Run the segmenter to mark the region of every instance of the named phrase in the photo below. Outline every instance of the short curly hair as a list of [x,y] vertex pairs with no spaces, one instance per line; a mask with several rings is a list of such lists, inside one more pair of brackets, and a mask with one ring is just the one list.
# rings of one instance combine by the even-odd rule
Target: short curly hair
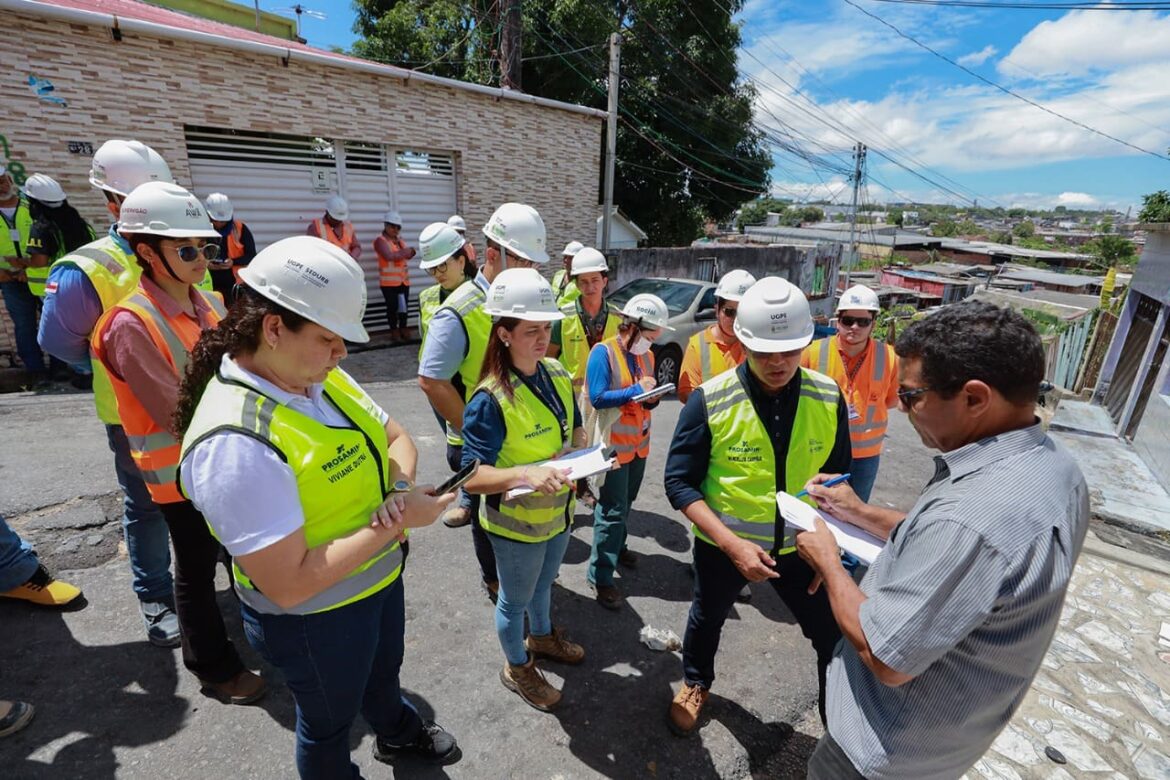
[[897,339],[895,350],[898,357],[920,359],[924,384],[946,398],[953,397],[969,380],[979,380],[994,388],[1010,403],[1021,405],[1035,402],[1045,371],[1046,355],[1039,336],[1030,322],[1014,310],[979,301],[967,301],[949,306],[913,324]]

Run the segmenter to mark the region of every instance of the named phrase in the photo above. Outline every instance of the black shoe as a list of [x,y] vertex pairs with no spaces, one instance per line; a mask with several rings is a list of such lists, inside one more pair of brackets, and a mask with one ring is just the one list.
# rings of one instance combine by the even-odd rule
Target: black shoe
[[81,390],[92,390],[93,382],[93,374],[74,373],[69,380],[72,387]]
[[619,552],[617,560],[619,564],[628,568],[636,568],[638,563],[638,555],[628,548],[624,548]]
[[433,721],[424,721],[417,737],[411,743],[400,746],[392,745],[380,737],[376,739],[373,751],[375,759],[384,763],[391,763],[397,758],[408,755],[436,764],[448,764],[457,761],[461,756],[455,737]]
[[745,584],[736,596],[736,601],[743,603],[747,603],[751,601],[752,597],[752,593],[749,584]]

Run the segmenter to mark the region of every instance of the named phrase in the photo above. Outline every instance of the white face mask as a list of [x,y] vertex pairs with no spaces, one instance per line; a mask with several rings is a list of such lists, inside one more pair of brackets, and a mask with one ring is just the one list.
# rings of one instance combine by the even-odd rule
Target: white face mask
[[639,334],[629,349],[629,352],[634,355],[642,355],[650,350],[652,343],[649,339],[646,339],[643,335]]

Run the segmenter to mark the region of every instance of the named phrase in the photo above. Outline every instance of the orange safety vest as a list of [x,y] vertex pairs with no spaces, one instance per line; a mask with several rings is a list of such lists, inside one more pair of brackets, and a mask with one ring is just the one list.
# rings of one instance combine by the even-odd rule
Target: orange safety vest
[[880,455],[888,425],[888,397],[897,384],[897,359],[892,346],[873,338],[859,367],[851,380],[842,358],[837,335],[813,343],[805,350],[802,361],[803,366],[830,376],[840,386],[850,407],[850,429],[853,458],[874,457]]
[[[179,491],[176,478],[180,455],[180,441],[170,431],[158,426],[126,382],[110,371],[104,347],[104,335],[115,313],[120,310],[130,311],[142,321],[156,348],[169,363],[178,382],[184,375],[190,352],[202,332],[201,325],[185,315],[168,318],[141,284],[136,291],[106,312],[95,328],[91,343],[94,353],[106,368],[116,396],[119,416],[127,437],[131,454],[155,503],[175,503],[185,500]],[[217,325],[227,313],[219,293],[195,289],[209,305],[212,325]]]
[[389,261],[378,250],[378,242],[382,240],[391,252],[400,252],[406,249],[406,244],[401,238],[393,241],[388,238],[384,234],[375,239],[374,246],[375,255],[378,257],[380,286],[385,287],[394,287],[407,285],[409,281],[408,274],[408,262],[404,260]]
[[341,222],[341,235],[335,234],[333,230],[323,218],[316,218],[312,223],[318,237],[323,239],[341,248],[348,253],[353,242],[354,238],[354,231],[351,222]]
[[[628,402],[621,407],[621,415],[611,428],[611,443],[616,449],[616,455],[619,465],[625,465],[636,457],[648,458],[650,443],[651,413],[642,403]],[[617,390],[630,387],[639,379],[646,376],[654,376],[654,360],[652,352],[648,351],[643,355],[635,356],[636,375],[631,375],[625,351],[620,342],[621,334],[600,342],[606,350],[610,369],[610,390]]]
[[235,261],[244,256],[245,248],[242,240],[243,230],[243,223],[239,220],[233,220],[233,228],[226,238],[225,246],[227,259],[233,262],[232,270],[236,283],[240,283],[240,278],[239,273],[242,267],[234,265]]

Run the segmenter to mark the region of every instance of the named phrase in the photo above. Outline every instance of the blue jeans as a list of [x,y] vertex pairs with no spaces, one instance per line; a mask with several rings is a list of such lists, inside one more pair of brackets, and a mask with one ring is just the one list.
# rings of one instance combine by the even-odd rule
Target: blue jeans
[[487,534],[495,553],[499,578],[499,591],[495,613],[496,630],[507,661],[514,665],[526,664],[528,656],[524,641],[524,619],[527,612],[530,633],[539,636],[551,634],[551,586],[557,575],[571,536],[567,529],[551,539],[537,543],[515,541],[492,534]]
[[880,455],[864,458],[853,458],[850,472],[851,476],[849,482],[853,490],[863,502],[868,502],[872,493],[878,471],[880,459]]
[[26,370],[30,372],[42,373],[46,371],[43,353],[37,341],[37,322],[38,298],[30,291],[27,282],[9,281],[0,284],[0,292],[13,323],[17,352]]
[[618,557],[626,545],[628,516],[632,503],[636,500],[644,475],[646,459],[635,456],[633,460],[614,471],[606,472],[594,510],[593,541],[586,579],[598,586],[612,586]]
[[132,458],[124,429],[120,426],[106,425],[109,449],[114,453],[117,480],[124,493],[123,529],[133,576],[133,589],[141,601],[157,601],[171,598],[173,591],[173,579],[170,571],[171,559],[169,535],[164,516],[151,497],[138,468]]
[[361,778],[359,768],[350,759],[349,736],[352,724],[359,712],[381,740],[392,745],[405,745],[415,740],[423,725],[417,710],[402,696],[399,675],[404,653],[404,588],[401,580],[368,597],[336,609],[308,615],[265,615],[241,604],[245,636],[256,651],[283,674],[296,704],[296,764],[301,779]]
[[27,582],[37,570],[38,560],[30,545],[9,527],[2,515],[0,515],[0,592],[11,590]]

